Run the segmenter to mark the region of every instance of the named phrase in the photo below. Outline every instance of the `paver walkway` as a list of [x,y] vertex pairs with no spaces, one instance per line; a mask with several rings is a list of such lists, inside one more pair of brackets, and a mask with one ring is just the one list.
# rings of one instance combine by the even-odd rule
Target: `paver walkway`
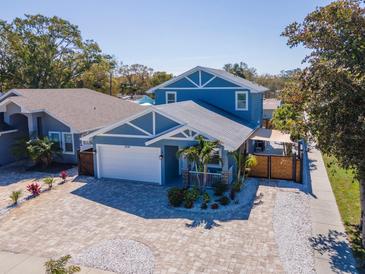
[[[0,274],[40,274],[45,272],[44,263],[49,259],[23,254],[19,254],[8,252],[0,251]],[[112,274],[113,272],[104,271],[85,267],[81,267],[79,274]]]
[[272,215],[277,189],[260,185],[259,190],[261,202],[253,207],[243,208],[233,214],[225,214],[216,218],[204,218],[169,209],[167,207],[166,189],[153,185],[107,180],[86,179],[81,177],[74,182],[65,184],[23,204],[0,218],[0,249],[45,257],[57,257],[68,254],[74,255],[88,247],[103,240],[116,238],[137,240],[151,248],[155,258],[155,273],[284,273],[272,227]]
[[315,269],[318,274],[327,273],[357,273],[354,260],[350,246],[347,239],[333,192],[331,187],[320,151],[314,148],[308,153],[309,160],[312,191],[312,197],[310,204],[312,223],[312,245],[315,251]]

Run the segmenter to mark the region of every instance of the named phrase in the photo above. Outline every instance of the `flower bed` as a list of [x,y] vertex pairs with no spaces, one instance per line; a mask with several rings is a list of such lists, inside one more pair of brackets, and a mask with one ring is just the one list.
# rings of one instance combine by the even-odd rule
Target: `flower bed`
[[[7,205],[6,207],[0,208],[0,216],[8,212],[12,209],[20,205],[29,200],[37,197],[46,191],[50,191],[55,183],[58,182],[58,185],[65,183],[68,177],[67,171],[61,171],[59,180],[53,177],[46,177],[42,180],[32,181],[26,186],[24,190],[22,189],[14,190],[10,193],[9,200],[11,200],[11,204]],[[26,196],[22,194],[28,193],[30,194]],[[49,186],[46,189],[45,186]]]
[[235,210],[246,205],[254,199],[257,191],[257,184],[254,182],[246,182],[240,189],[240,191],[232,191],[232,186],[228,184],[224,191],[217,190],[217,187],[207,188],[205,191],[201,192],[193,187],[188,189],[178,188],[170,188],[168,192],[169,203],[169,207],[174,210],[178,210],[195,213],[207,213],[226,212]]

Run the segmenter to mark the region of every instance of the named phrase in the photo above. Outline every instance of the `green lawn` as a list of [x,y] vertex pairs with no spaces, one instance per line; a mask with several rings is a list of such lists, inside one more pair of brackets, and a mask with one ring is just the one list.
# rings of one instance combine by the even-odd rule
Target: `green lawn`
[[340,167],[337,161],[334,157],[323,155],[323,157],[327,171],[336,199],[340,212],[343,221],[351,243],[354,254],[361,266],[360,272],[365,274],[365,249],[361,247],[360,231],[357,229],[360,221],[360,208],[359,185],[358,181],[354,179],[354,175],[352,170],[347,170]]

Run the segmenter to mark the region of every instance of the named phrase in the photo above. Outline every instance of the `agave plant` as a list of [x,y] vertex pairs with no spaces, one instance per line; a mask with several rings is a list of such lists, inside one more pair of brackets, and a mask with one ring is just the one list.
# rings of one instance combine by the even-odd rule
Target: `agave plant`
[[16,190],[18,191],[12,191],[11,195],[9,196],[15,206],[17,204],[20,197],[22,193],[22,191],[20,190]]
[[48,185],[49,189],[51,189],[55,180],[55,179],[51,177],[46,177],[48,178],[44,178],[43,181],[43,182]]
[[51,259],[44,264],[44,265],[46,269],[46,274],[71,274],[82,271],[80,270],[82,269],[78,266],[72,265],[67,265],[69,260],[71,259],[71,255],[67,255],[55,260]]

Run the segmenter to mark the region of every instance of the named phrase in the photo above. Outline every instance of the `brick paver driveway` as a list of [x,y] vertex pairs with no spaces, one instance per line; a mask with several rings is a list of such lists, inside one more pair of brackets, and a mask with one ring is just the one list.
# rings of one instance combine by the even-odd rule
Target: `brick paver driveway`
[[283,269],[279,258],[272,225],[272,213],[274,205],[276,189],[263,186],[259,186],[258,193],[262,193],[260,202],[253,206],[250,204],[234,213],[218,215],[214,217],[188,214],[184,212],[168,209],[166,205],[166,189],[162,187],[128,182],[88,179],[80,177],[74,182],[59,186],[49,192],[27,202],[0,218],[0,250],[26,253],[39,256],[52,257],[68,254],[76,254],[83,249],[105,239],[125,238],[139,241],[149,246],[153,252],[156,260],[155,273],[265,273],[271,272],[282,273]]

